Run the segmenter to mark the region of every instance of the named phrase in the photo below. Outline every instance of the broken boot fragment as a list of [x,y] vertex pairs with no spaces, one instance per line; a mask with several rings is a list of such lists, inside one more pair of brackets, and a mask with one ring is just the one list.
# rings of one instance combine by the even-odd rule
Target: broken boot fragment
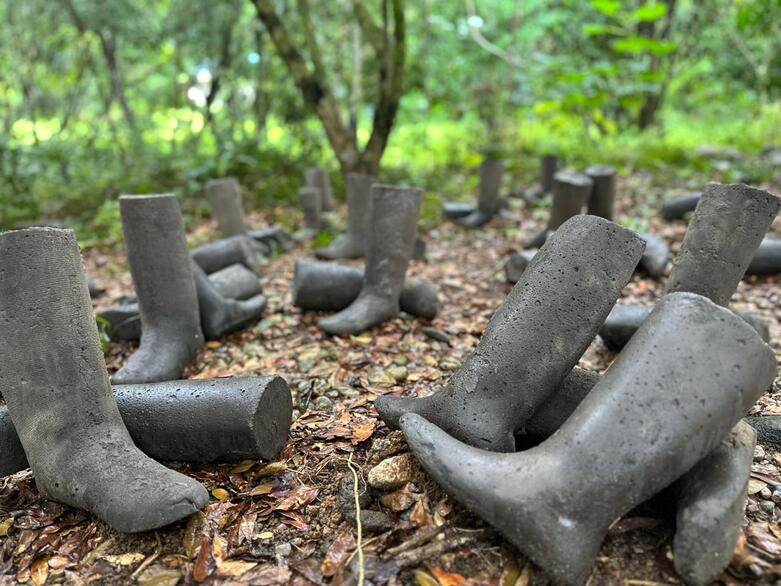
[[555,173],[552,205],[548,222],[546,228],[524,244],[525,249],[540,248],[548,237],[550,232],[557,230],[565,221],[574,216],[581,214],[591,195],[593,187],[593,180],[586,174],[565,172]]
[[[75,235],[69,230],[39,228],[0,234],[0,274],[15,274],[15,279],[0,279],[0,387],[42,497],[90,511],[117,531],[132,532],[151,530],[185,518],[207,504],[209,494],[201,484],[156,462],[137,449],[124,425],[111,392]],[[163,222],[158,231],[166,233],[167,224]],[[147,222],[157,224],[154,216]]]
[[499,159],[486,159],[481,163],[480,172],[480,179],[477,209],[467,216],[457,220],[459,224],[471,228],[479,228],[492,219],[499,211],[501,204],[500,192],[502,176],[504,168],[504,161]]
[[585,584],[608,528],[618,518],[668,486],[715,449],[732,428],[775,378],[777,367],[773,351],[739,317],[698,294],[676,293],[663,297],[639,331],[560,430],[536,448],[517,454],[497,454],[464,445],[417,414],[405,414],[399,422],[407,441],[422,464],[446,491],[495,527],[534,562],[560,581],[574,585]]
[[[349,306],[360,294],[363,283],[363,271],[357,268],[322,262],[300,259],[296,259],[293,286],[293,305],[305,310],[340,311]],[[400,298],[400,310],[414,316],[430,320],[437,316],[438,308],[438,295],[436,285],[418,278],[405,278],[404,285]]]
[[233,177],[220,179],[211,180],[206,183],[205,189],[208,202],[217,221],[220,232],[223,238],[245,234],[246,226],[239,182]]
[[508,452],[515,449],[514,435],[559,388],[591,342],[630,277],[642,253],[644,242],[634,232],[601,218],[582,215],[570,219],[546,243],[534,258],[506,300],[491,319],[477,347],[443,390],[424,398],[400,398],[387,395],[378,398],[375,405],[382,419],[391,427],[397,428],[400,416],[409,412],[420,414],[462,441],[485,449]]
[[[155,460],[200,463],[227,463],[250,459],[274,459],[286,443],[292,415],[292,399],[287,383],[280,377],[238,377],[203,380],[185,380],[133,385],[114,385],[113,391],[122,419],[135,445],[144,453]],[[12,422],[4,405],[0,410],[0,457],[0,476],[10,475],[29,466]]]
[[375,177],[368,175],[356,173],[348,173],[345,180],[345,185],[347,201],[347,233],[339,237],[326,247],[316,250],[315,254],[319,257],[327,259],[350,259],[359,258],[365,255],[367,237],[371,227],[371,187],[376,181]]
[[374,185],[372,189],[372,231],[368,241],[365,272],[361,292],[355,301],[348,307],[335,315],[322,319],[318,323],[319,327],[330,334],[357,334],[398,316],[400,309],[400,298],[409,262],[413,252],[423,195],[422,189]]
[[239,235],[214,241],[194,249],[191,253],[193,259],[207,274],[211,274],[231,265],[236,264],[241,264],[259,275],[261,271],[261,258],[270,254],[271,250],[267,245],[243,235]]
[[613,167],[606,165],[595,165],[590,167],[586,171],[586,175],[592,179],[593,183],[592,190],[587,203],[587,213],[593,215],[605,218],[609,220],[613,220],[615,202],[616,180],[616,172]]
[[185,233],[178,202],[174,195],[120,196],[120,210],[129,265],[138,299],[143,336],[139,348],[113,377],[114,384],[154,382],[179,379],[203,342],[199,310],[199,303],[193,276],[193,265],[188,254]]

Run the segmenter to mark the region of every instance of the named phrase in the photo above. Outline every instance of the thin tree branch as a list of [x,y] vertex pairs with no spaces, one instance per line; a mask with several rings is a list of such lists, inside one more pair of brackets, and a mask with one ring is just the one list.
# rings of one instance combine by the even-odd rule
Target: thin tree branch
[[510,65],[514,67],[520,66],[520,60],[506,51],[494,44],[484,37],[478,27],[472,23],[477,16],[474,0],[465,0],[465,5],[468,17],[467,23],[471,37],[477,44],[488,52],[501,59]]

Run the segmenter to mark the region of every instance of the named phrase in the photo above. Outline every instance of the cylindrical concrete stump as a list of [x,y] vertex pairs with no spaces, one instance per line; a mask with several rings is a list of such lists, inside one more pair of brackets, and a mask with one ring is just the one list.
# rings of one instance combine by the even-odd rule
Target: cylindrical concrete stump
[[661,214],[664,219],[668,221],[679,219],[683,219],[686,214],[694,211],[701,196],[701,191],[687,195],[670,198],[662,203]]
[[217,220],[220,231],[223,237],[230,237],[246,233],[246,227],[239,183],[234,177],[211,180],[206,183],[205,189],[207,198],[213,213]]
[[614,213],[616,182],[616,172],[613,167],[605,165],[596,165],[588,168],[586,174],[593,180],[593,188],[588,203],[588,214],[602,217],[609,220],[613,219]]
[[541,190],[543,195],[553,192],[555,174],[557,173],[559,165],[559,160],[557,156],[549,154],[544,156],[541,161],[541,174],[540,178],[541,182]]
[[322,226],[321,214],[323,207],[322,196],[320,191],[314,188],[308,187],[304,187],[299,190],[299,200],[302,210],[304,227],[313,230],[320,230]]
[[553,201],[548,227],[549,230],[557,230],[567,219],[582,213],[584,207],[588,201],[593,187],[593,180],[586,175],[578,173],[558,172],[554,178]]
[[[359,296],[363,283],[363,273],[360,269],[329,263],[300,259],[296,261],[293,288],[293,306],[308,310],[339,311],[347,307]],[[416,278],[406,278],[400,299],[400,309],[408,314],[427,319],[434,319],[438,311],[437,287],[433,284]]]
[[781,273],[781,239],[764,238],[761,243],[750,263],[746,273],[753,275],[768,275]]
[[[185,380],[156,383],[113,386],[113,392],[123,420],[136,446],[149,456],[157,460],[201,463],[214,462],[232,462],[248,459],[274,459],[285,445],[292,419],[292,399],[287,383],[280,377],[239,377],[204,380]],[[0,475],[5,476],[27,467],[27,461],[6,408],[2,405],[0,412]]]
[[333,195],[333,191],[328,173],[323,168],[310,168],[305,171],[305,181],[306,187],[313,188],[319,192],[321,201],[321,207],[322,211],[332,211],[336,209],[336,202]]

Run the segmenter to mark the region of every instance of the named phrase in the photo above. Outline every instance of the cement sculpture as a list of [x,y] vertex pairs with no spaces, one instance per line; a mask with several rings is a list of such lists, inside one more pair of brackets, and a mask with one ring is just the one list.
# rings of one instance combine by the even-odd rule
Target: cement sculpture
[[208,277],[212,284],[219,294],[226,298],[243,300],[248,299],[262,293],[262,289],[258,276],[243,265],[239,264],[235,264],[210,274]]
[[497,159],[486,159],[481,163],[478,202],[477,208],[465,217],[458,219],[458,223],[469,228],[479,228],[492,219],[499,211],[502,202],[500,196],[501,181],[504,168],[504,161]]
[[309,187],[304,187],[299,190],[299,200],[303,214],[303,224],[304,228],[313,231],[319,231],[323,226],[323,222],[321,217],[323,209],[322,206],[321,194],[317,189]]
[[191,253],[193,259],[207,274],[211,274],[231,265],[236,264],[241,264],[257,274],[261,272],[261,258],[270,255],[272,251],[270,247],[245,235],[240,235],[217,240],[194,249]]
[[321,211],[332,211],[336,209],[336,203],[333,195],[333,191],[328,173],[324,169],[318,168],[310,168],[305,171],[305,183],[306,187],[316,189],[320,195]]
[[[16,279],[0,279],[0,385],[11,417],[34,474],[36,484],[43,497],[87,510],[120,532],[135,532],[155,529],[184,518],[206,505],[209,499],[206,489],[193,479],[169,469],[143,454],[134,444],[123,423],[109,384],[76,239],[70,230],[40,228],[0,234],[0,274],[16,274]],[[168,221],[154,216],[147,221],[165,235]],[[165,197],[163,207],[172,206]]]
[[400,310],[399,302],[408,265],[412,255],[423,195],[422,189],[373,185],[372,190],[372,231],[368,242],[363,286],[358,297],[349,307],[334,315],[320,320],[318,324],[321,329],[332,334],[359,333],[397,316]]
[[670,221],[684,218],[686,214],[693,212],[696,208],[698,202],[702,194],[701,192],[696,192],[687,195],[670,198],[662,203],[661,214],[664,220]]
[[593,187],[587,203],[587,213],[593,215],[605,218],[612,221],[614,213],[616,184],[616,172],[613,167],[605,165],[596,165],[588,167],[585,174],[593,180]]
[[665,240],[653,234],[640,234],[646,243],[646,248],[640,262],[640,266],[646,271],[649,276],[656,278],[663,275],[669,261],[669,247]]
[[[287,383],[280,377],[238,377],[206,380],[186,380],[134,385],[114,385],[113,391],[122,419],[135,445],[148,456],[157,460],[200,463],[211,462],[233,462],[249,459],[274,459],[285,445],[292,416],[292,399]],[[25,455],[5,407],[0,408],[0,477],[28,467]]]
[[533,190],[528,193],[527,199],[532,200],[539,199],[553,192],[554,181],[554,177],[558,170],[559,166],[559,160],[557,156],[549,154],[542,157],[541,161],[540,176],[540,184],[538,188]]
[[225,238],[245,234],[246,228],[240,186],[236,178],[230,177],[221,179],[211,180],[206,183],[205,189],[207,198],[213,213],[216,218],[221,235]]
[[770,238],[763,239],[750,263],[746,273],[752,275],[765,275],[781,273],[781,239]]
[[522,429],[531,416],[554,394],[585,351],[631,276],[644,248],[644,243],[638,235],[609,221],[592,216],[581,215],[570,219],[552,236],[535,257],[504,303],[493,316],[477,348],[443,390],[429,397],[416,398],[381,397],[374,403],[382,419],[390,426],[396,428],[402,414],[410,412],[422,415],[457,438],[472,445],[496,451],[511,451],[515,448],[514,433]]
[[351,259],[363,257],[365,253],[371,217],[371,187],[376,181],[375,177],[368,175],[356,173],[348,173],[345,180],[347,203],[347,232],[326,247],[316,250],[315,254],[319,257],[327,259]]
[[559,172],[554,175],[553,200],[550,215],[546,228],[526,243],[523,248],[540,248],[543,244],[551,231],[555,231],[567,220],[576,215],[581,214],[591,195],[593,187],[593,181],[589,176],[579,173]]
[[138,300],[143,334],[139,348],[112,378],[115,384],[143,383],[179,379],[203,341],[198,298],[178,202],[174,195],[120,196],[120,210],[129,264]]
[[405,437],[424,467],[448,492],[495,527],[532,560],[555,578],[569,584],[585,584],[603,539],[613,521],[670,484],[713,451],[775,377],[777,367],[774,353],[746,323],[729,311],[696,294],[673,293],[663,298],[626,348],[561,429],[542,445],[521,454],[497,454],[464,445],[418,415],[410,412],[399,420]]
[[[296,259],[293,286],[293,305],[305,310],[340,311],[349,306],[360,294],[363,284],[363,273],[360,269],[329,263],[300,259]],[[400,298],[400,309],[408,314],[430,320],[437,316],[438,309],[438,298],[437,287],[432,283],[416,278],[405,278]]]

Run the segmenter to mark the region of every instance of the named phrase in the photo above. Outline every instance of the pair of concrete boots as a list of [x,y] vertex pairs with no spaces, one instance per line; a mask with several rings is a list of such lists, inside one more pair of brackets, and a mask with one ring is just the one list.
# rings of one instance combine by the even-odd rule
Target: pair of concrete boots
[[348,231],[328,246],[316,251],[317,256],[328,259],[351,259],[366,256],[365,270],[331,263],[300,259],[296,261],[293,289],[293,304],[301,309],[335,311],[339,313],[319,321],[319,327],[331,334],[357,334],[398,316],[401,311],[427,319],[434,319],[438,310],[437,289],[435,285],[420,279],[405,277],[410,261],[413,256],[423,193],[420,189],[390,186],[377,184],[373,176],[351,173],[345,178],[348,203]]
[[[0,407],[0,474],[6,475],[31,466],[41,496],[89,511],[118,531],[133,532],[155,529],[186,517],[208,503],[208,491],[196,481],[155,461],[220,462],[275,457],[285,444],[292,414],[292,399],[287,383],[280,377],[257,377],[128,385],[110,386],[76,240],[71,230],[36,228],[0,234],[0,386],[8,406]],[[187,256],[181,266],[172,267],[167,278],[184,288],[195,301],[195,288]],[[195,341],[201,333],[185,320],[197,320],[197,303],[194,311],[166,315],[168,326],[183,328]],[[157,324],[143,335],[162,353],[180,352],[178,342],[162,339]],[[171,227],[163,218],[145,215],[145,222],[156,232],[168,234]],[[163,206],[172,206],[175,201],[162,198]]]
[[[572,585],[586,582],[603,539],[614,521],[661,491],[678,506],[674,550],[676,568],[688,584],[707,585],[729,564],[742,518],[755,435],[740,419],[774,380],[777,366],[774,352],[746,322],[725,307],[755,249],[779,208],[778,197],[744,186],[718,186],[710,190],[709,199],[717,216],[711,228],[721,234],[687,232],[668,290],[609,369],[602,376],[575,366],[607,316],[643,252],[644,242],[637,234],[601,218],[581,214],[569,220],[550,237],[492,319],[476,349],[443,390],[424,398],[379,397],[375,405],[383,420],[393,428],[401,428],[418,459],[444,489],[499,530],[526,555],[555,578]],[[517,439],[538,446],[513,455]]]
[[259,252],[247,236],[237,236],[219,240],[188,253],[184,228],[177,200],[174,195],[124,196],[120,198],[120,209],[129,263],[139,303],[115,306],[99,314],[109,325],[109,336],[115,340],[141,339],[141,346],[125,367],[115,375],[115,382],[128,383],[161,381],[179,378],[205,339],[217,339],[247,325],[262,315],[268,302],[261,292],[256,258]]

